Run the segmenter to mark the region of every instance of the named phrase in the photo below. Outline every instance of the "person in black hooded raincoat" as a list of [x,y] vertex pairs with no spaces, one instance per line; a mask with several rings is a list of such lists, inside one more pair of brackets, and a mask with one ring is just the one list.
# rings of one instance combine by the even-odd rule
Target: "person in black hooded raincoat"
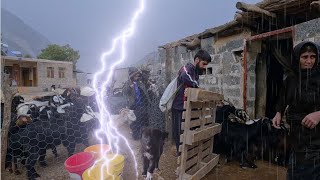
[[136,115],[137,119],[137,120],[133,122],[130,126],[130,127],[132,131],[132,136],[134,140],[137,140],[141,138],[142,133],[141,131],[143,127],[148,127],[149,125],[148,112],[148,108],[150,104],[150,99],[145,86],[143,82],[142,81],[142,75],[141,71],[137,68],[133,67],[129,67],[129,81],[126,82],[123,89],[124,96],[127,97],[128,101],[128,105],[130,109],[134,110],[134,114]]
[[320,110],[320,62],[319,58],[320,50],[319,45],[312,42],[302,42],[294,47],[292,62],[292,69],[294,73],[286,78],[284,82],[284,86],[280,93],[279,100],[276,106],[277,113],[273,119],[273,126],[279,129],[281,119],[286,108],[288,106],[286,117],[291,129],[288,139],[288,143],[290,144],[291,151],[289,159],[287,175],[287,179],[292,180],[320,180]]

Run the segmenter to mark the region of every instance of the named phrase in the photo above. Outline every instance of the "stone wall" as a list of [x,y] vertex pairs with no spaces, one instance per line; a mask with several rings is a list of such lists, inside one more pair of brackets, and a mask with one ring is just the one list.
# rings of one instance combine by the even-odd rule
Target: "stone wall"
[[[207,67],[206,74],[200,76],[200,86],[208,90],[223,94],[227,100],[230,100],[237,108],[243,108],[243,52],[244,38],[250,34],[245,31],[242,33],[227,37],[210,37],[205,39],[201,39],[201,48],[209,52],[212,57],[212,62]],[[165,62],[167,84],[175,77],[180,68],[188,62],[193,63],[194,57],[198,49],[190,51],[186,47],[178,46],[173,48],[162,50],[164,49],[159,50],[160,58]],[[252,115],[254,107],[255,91],[255,61],[248,61],[248,77],[251,81],[248,80],[248,88],[247,90],[249,99],[248,100],[247,106],[250,112],[248,113]]]
[[[52,87],[50,86],[52,85],[56,85],[56,87],[60,86],[61,87],[68,87],[73,86],[75,85],[73,79],[73,64],[68,62],[45,62],[41,61],[43,62],[38,62],[37,66],[38,70],[38,87],[42,88],[43,89]],[[47,67],[53,67],[54,69],[54,78],[48,78],[47,75]],[[59,73],[58,75],[59,67],[61,67],[65,68],[65,77],[63,78],[59,78]]]
[[[246,86],[247,90],[246,97],[246,111],[250,117],[255,118],[256,118],[256,111],[255,113],[256,107],[256,98],[257,80],[256,82],[257,74],[259,72],[256,72],[257,58],[258,54],[261,53],[261,41],[254,41],[247,44],[247,79]],[[241,88],[242,90],[243,88],[243,84]],[[242,102],[242,107],[243,105],[243,100]]]
[[[205,75],[200,76],[200,86],[208,90],[223,94],[227,100],[229,100],[238,108],[243,108],[244,75],[243,68],[243,58],[244,38],[250,36],[250,31],[244,29],[242,33],[233,35],[226,37],[213,36],[205,39],[201,39],[201,49],[207,50],[212,57],[212,62],[207,66],[207,70]],[[182,46],[165,49],[159,49],[159,55],[160,61],[165,69],[166,86],[174,78],[181,67],[188,62],[193,62],[193,58],[198,49],[196,49],[191,51]],[[258,54],[261,52],[261,41],[255,42],[248,42],[247,57],[247,82],[246,86],[247,92],[246,96],[247,100],[246,103],[247,111],[250,117],[255,117],[256,91],[256,62]],[[320,18],[318,18],[307,22],[296,25],[293,39],[294,45],[304,40],[308,40],[320,44]]]
[[312,20],[299,24],[295,26],[295,31],[294,44],[295,45],[304,40],[305,41],[310,41],[315,42],[320,45],[320,18],[318,18],[313,20]]

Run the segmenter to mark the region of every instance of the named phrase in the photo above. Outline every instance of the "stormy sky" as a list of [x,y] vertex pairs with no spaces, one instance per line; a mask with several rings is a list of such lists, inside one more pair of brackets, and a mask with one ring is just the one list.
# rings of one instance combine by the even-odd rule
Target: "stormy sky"
[[[111,41],[114,36],[118,35],[129,22],[134,10],[138,7],[138,1],[128,0],[55,0],[2,0],[1,6],[17,16],[33,28],[48,38],[52,43],[56,43],[62,45],[68,43],[74,48],[80,51],[81,57],[77,64],[78,68],[87,72],[94,72],[99,69],[99,59],[102,52],[111,47]],[[158,46],[183,38],[190,35],[204,31],[206,29],[221,25],[233,19],[234,15],[237,10],[235,6],[237,0],[145,0],[145,10],[139,20],[137,26],[136,32],[133,37],[129,39],[127,48],[128,52],[125,64],[130,64],[142,58],[147,54],[153,51],[156,51]],[[241,0],[244,2],[251,3],[256,3],[260,1],[256,0]]]

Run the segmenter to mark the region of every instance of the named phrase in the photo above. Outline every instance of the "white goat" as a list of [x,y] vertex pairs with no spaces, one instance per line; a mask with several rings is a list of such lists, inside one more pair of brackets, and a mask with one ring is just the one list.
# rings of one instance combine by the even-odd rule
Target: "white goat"
[[[119,111],[119,114],[114,115],[110,115],[110,119],[112,123],[113,126],[117,127],[122,126],[122,125],[127,123],[130,124],[134,121],[136,121],[136,117],[133,110],[131,110],[127,108],[124,108]],[[85,122],[90,120],[94,118],[100,118],[99,113],[97,112],[93,112],[90,106],[87,107],[87,112],[83,114],[80,120],[81,122]]]
[[49,102],[50,101],[41,102],[43,101],[29,101],[18,105],[16,109],[17,111],[17,115],[27,115],[29,108],[30,105],[34,105],[38,107],[48,106]]
[[117,127],[122,126],[122,125],[127,123],[130,124],[134,121],[136,121],[136,117],[133,110],[131,110],[127,108],[124,108],[120,110],[118,115],[111,115],[110,118],[111,121],[114,126]]

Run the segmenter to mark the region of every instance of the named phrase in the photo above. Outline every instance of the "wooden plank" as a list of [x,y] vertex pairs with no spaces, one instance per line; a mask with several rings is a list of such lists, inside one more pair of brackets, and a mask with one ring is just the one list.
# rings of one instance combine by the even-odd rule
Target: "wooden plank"
[[[217,107],[215,107],[213,108],[212,119],[212,123],[215,123],[216,121],[216,115]],[[211,139],[210,142],[211,140],[210,152],[213,152],[213,143],[214,141],[212,137]],[[219,134],[221,131],[220,129],[220,131]]]
[[182,114],[182,118],[183,120],[186,119],[186,114],[185,110]]
[[190,145],[186,145],[188,150],[189,151],[194,148],[198,146],[199,146],[199,142],[195,142],[197,143],[193,143],[190,147]]
[[[183,135],[184,140],[182,142],[181,157],[180,168],[179,175],[179,179],[182,180],[182,176],[186,170],[187,168],[187,154],[188,150],[186,144],[187,139],[187,135],[190,134],[190,130],[189,130],[191,118],[191,104],[189,100],[187,100],[186,106],[186,110],[184,114],[185,114],[185,122],[184,127],[185,125],[184,133],[184,137]],[[187,91],[186,94],[187,97],[189,97],[191,96],[190,91]]]
[[[199,118],[201,117],[201,110],[194,110],[196,111],[191,111],[190,118],[190,119]],[[182,119],[186,119],[186,111],[184,111],[182,115]]]
[[184,145],[179,145],[179,152],[182,152],[182,146]]
[[219,156],[219,154],[211,153],[208,157],[204,158],[203,161],[204,163],[208,163],[214,158],[217,156]]
[[[186,144],[185,142],[185,144],[187,147],[188,151],[193,148],[199,145],[199,142],[195,142],[191,144]],[[185,137],[184,136],[186,133],[184,133],[180,135],[180,142],[182,142],[183,144],[184,140]],[[187,137],[187,139],[190,139],[190,137]],[[190,133],[191,132],[188,133],[189,135]]]
[[188,170],[187,169],[186,174],[190,175],[189,176],[189,179],[192,177],[190,176],[197,172],[203,165],[201,162],[199,166],[200,167],[199,169],[198,166],[194,166]]
[[[199,119],[194,119],[196,120],[192,120],[190,123],[190,124],[189,128],[193,128],[199,126],[200,126],[201,122],[201,120]],[[181,130],[184,130],[185,128],[185,122],[182,122],[181,125]]]
[[213,109],[206,109],[208,110],[203,110],[202,113],[202,117],[211,116],[213,115]]
[[184,140],[185,133],[181,134],[180,135],[180,142],[182,142],[183,144]]
[[214,136],[216,134],[221,132],[221,124],[216,123],[211,125],[210,125],[205,128],[205,129],[197,131],[190,131],[186,134],[185,143],[189,145],[192,145],[193,142],[201,141],[202,140],[207,139]]
[[203,158],[212,153],[212,151],[210,151],[210,148],[207,148],[207,149],[203,151],[201,157],[201,162]]
[[[195,131],[190,131],[190,130],[186,133],[185,133],[184,137],[184,141],[183,142],[187,145],[192,145],[194,141],[193,140],[194,134],[193,136],[194,132]],[[180,139],[181,141],[181,138]]]
[[202,108],[204,104],[204,102],[191,102],[191,106],[192,110],[194,108]]
[[196,118],[202,117],[201,116],[201,110],[196,110],[198,111],[191,111],[191,119]]
[[204,103],[203,107],[210,108],[215,108],[216,106],[216,102],[214,101],[207,101],[209,102],[205,102],[205,105]]
[[181,175],[181,180],[186,180],[191,178],[191,175],[187,174],[188,173],[183,173],[182,177]]
[[192,158],[191,159],[186,161],[186,168],[184,169],[188,169],[192,166],[195,165],[198,161],[198,156],[196,156]]
[[191,92],[188,97],[188,101],[196,102],[197,101],[220,101],[224,99],[223,95],[209,91],[203,90],[204,89],[194,88],[187,88],[187,92],[189,91]]
[[[192,145],[186,145],[187,150],[189,151],[194,148],[198,146],[199,145],[198,141],[197,143],[193,143]],[[183,151],[182,150],[182,146],[184,145],[180,145],[179,148],[179,152]]]
[[[200,167],[200,166],[202,159],[202,152],[203,146],[202,148],[203,144],[203,141],[200,141],[199,144],[198,160],[196,167],[197,165],[197,169],[201,168]],[[207,111],[206,108],[202,108],[202,113],[201,117],[202,117],[206,116],[204,115],[206,112]],[[202,119],[201,122],[200,130],[201,129],[203,128],[205,123],[204,124],[205,119]]]
[[[192,120],[190,123],[190,128],[199,127],[201,124],[202,123],[204,124],[204,128],[205,127],[209,125],[209,123],[213,123],[214,121],[213,122],[213,117],[207,117],[209,118],[204,118],[200,120],[201,119]],[[181,125],[181,130],[184,130],[185,128],[185,122],[182,122]]]
[[187,159],[188,159],[198,154],[199,150],[200,150],[199,146],[197,147],[196,147],[193,149],[189,151],[188,150]]
[[190,177],[189,178],[189,179],[194,180],[200,180],[202,178],[212,170],[218,163],[219,159],[219,155],[217,155],[213,154],[210,158],[212,159],[207,163],[203,163],[202,161],[202,165],[204,165],[194,174]]
[[[190,179],[197,178],[199,179],[209,172],[209,168],[211,167],[210,171],[218,162],[212,161],[217,157],[212,154],[213,139],[211,138],[217,133],[221,131],[221,124],[214,124],[215,119],[215,115],[216,101],[220,101],[224,99],[222,95],[200,89],[195,89],[189,88],[186,92],[187,101],[184,104],[185,111],[182,116],[185,121],[181,123],[181,129],[184,133],[180,135],[180,141],[183,144],[179,146],[179,151],[181,152],[181,156],[177,158],[177,163],[180,164],[179,169],[179,180],[186,179]],[[190,130],[191,128],[195,128],[200,127],[195,130]]]
[[268,11],[264,9],[263,9],[256,5],[244,3],[245,2],[237,2],[236,4],[236,8],[245,12],[249,11],[250,12],[254,12],[265,15],[270,17],[275,18],[277,17],[275,13]]
[[204,145],[201,147],[203,147],[202,150],[204,150],[210,147],[211,145],[212,147],[212,138],[214,137],[210,138],[210,140],[202,144]]
[[214,123],[214,121],[213,117],[209,117],[204,119],[205,123],[203,124]]

